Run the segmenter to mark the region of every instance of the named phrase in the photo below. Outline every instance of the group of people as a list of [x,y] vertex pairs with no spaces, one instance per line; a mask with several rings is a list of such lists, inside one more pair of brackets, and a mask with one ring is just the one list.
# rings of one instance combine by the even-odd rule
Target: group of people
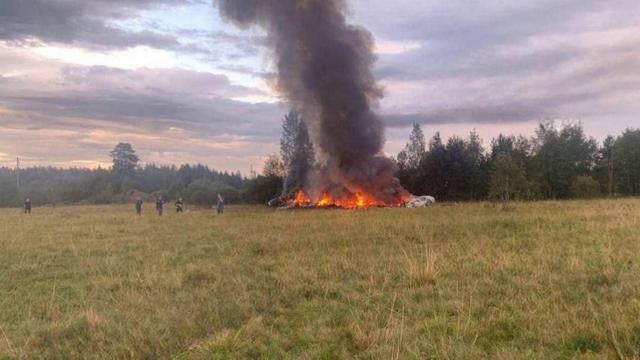
[[[221,194],[217,194],[217,204],[215,207],[218,215],[224,214],[224,199]],[[161,196],[157,198],[155,205],[157,214],[162,217],[165,202]],[[137,215],[142,215],[143,201],[141,197],[138,197],[135,203],[135,208]],[[26,198],[24,204],[23,211],[24,209],[24,214],[31,214],[32,206],[30,198]],[[182,213],[184,210],[184,203],[181,197],[175,203],[175,208],[177,213]]]
[[[156,199],[155,206],[156,211],[160,217],[163,215],[164,206],[165,202],[161,196]],[[216,207],[217,213],[220,215],[224,213],[224,199],[221,194],[217,194],[217,203]],[[181,197],[177,199],[174,205],[177,213],[182,213],[184,210],[184,203]],[[138,197],[135,204],[135,208],[137,215],[141,215],[142,211],[143,201],[141,197]]]

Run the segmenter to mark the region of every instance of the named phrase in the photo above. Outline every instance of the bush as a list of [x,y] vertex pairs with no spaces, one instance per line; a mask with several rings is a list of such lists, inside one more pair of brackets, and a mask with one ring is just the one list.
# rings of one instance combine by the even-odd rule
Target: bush
[[587,176],[578,176],[572,185],[572,191],[575,197],[585,199],[594,198],[600,196],[600,184],[596,180],[591,177]]
[[260,176],[258,177],[247,181],[246,185],[243,192],[243,201],[248,203],[263,204],[276,197],[282,193],[282,178],[275,176]]

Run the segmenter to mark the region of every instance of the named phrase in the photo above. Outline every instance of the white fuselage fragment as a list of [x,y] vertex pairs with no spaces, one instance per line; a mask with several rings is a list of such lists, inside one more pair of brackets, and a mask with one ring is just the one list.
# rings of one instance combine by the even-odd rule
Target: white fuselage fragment
[[436,203],[436,199],[432,196],[419,196],[421,197],[416,197],[411,200],[407,202],[405,206],[408,208],[421,208],[428,207]]

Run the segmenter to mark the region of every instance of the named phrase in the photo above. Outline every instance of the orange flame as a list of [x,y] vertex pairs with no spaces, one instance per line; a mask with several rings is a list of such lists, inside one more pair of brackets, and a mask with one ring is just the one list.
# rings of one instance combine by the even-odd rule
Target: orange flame
[[347,209],[362,209],[374,207],[382,207],[386,206],[393,207],[401,206],[409,199],[402,196],[390,203],[380,200],[373,196],[362,193],[357,193],[341,198],[335,198],[326,192],[321,194],[317,201],[313,201],[306,195],[304,191],[300,190],[295,195],[291,202],[293,206],[300,207],[319,207],[324,208],[331,207],[335,207]]
[[317,203],[317,206],[324,207],[331,206],[334,201],[330,195],[326,193],[323,193]]
[[294,205],[297,206],[301,206],[306,205],[311,203],[311,201],[307,198],[305,193],[301,190],[299,190],[296,194],[293,200]]

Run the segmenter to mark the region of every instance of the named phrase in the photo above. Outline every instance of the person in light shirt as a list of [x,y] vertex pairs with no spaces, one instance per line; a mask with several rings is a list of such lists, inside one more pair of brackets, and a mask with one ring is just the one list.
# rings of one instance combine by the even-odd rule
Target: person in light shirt
[[24,213],[27,214],[31,214],[32,205],[31,204],[31,200],[28,198],[27,198],[24,203]]
[[217,199],[218,197],[217,206],[217,214],[220,215],[224,213],[224,199],[221,194],[218,194]]

